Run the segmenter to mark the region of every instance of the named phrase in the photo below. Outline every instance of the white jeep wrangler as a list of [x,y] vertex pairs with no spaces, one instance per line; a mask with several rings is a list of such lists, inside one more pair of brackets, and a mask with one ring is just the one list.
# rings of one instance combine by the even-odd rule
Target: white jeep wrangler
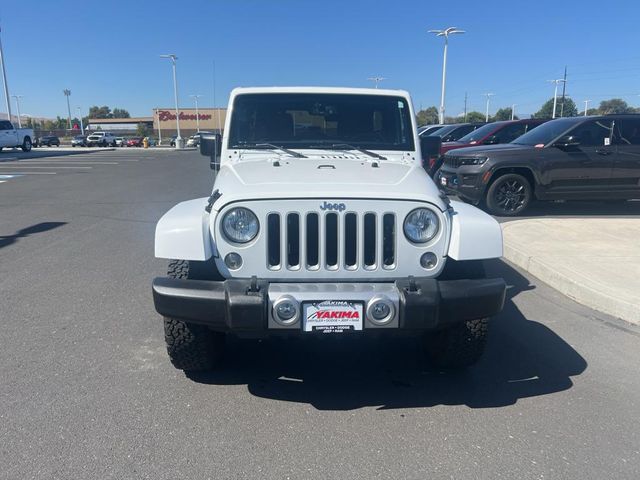
[[220,360],[226,333],[247,336],[345,334],[357,335],[406,333],[423,336],[427,355],[441,367],[465,367],[478,361],[486,341],[488,318],[502,310],[505,296],[504,279],[486,279],[482,260],[502,256],[501,229],[494,219],[471,205],[447,200],[422,168],[422,160],[440,148],[432,136],[419,140],[409,93],[395,90],[296,87],[292,88],[243,88],[232,91],[223,139],[218,135],[203,136],[200,147],[217,173],[211,197],[182,202],[165,214],[156,225],[155,257],[170,259],[168,276],[153,279],[154,308],[163,316],[169,356],[175,367],[188,371],[211,369]]

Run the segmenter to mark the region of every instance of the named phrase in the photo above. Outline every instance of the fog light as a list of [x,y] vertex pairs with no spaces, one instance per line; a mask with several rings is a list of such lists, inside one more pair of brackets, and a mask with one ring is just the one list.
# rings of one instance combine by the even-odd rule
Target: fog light
[[425,253],[421,256],[420,261],[421,266],[425,269],[430,270],[436,267],[438,262],[437,256],[433,253],[432,252],[429,252]]
[[367,308],[367,317],[372,324],[379,325],[384,325],[390,322],[393,318],[395,314],[395,309],[394,305],[387,297],[381,296],[376,296],[369,301]]
[[242,264],[243,263],[242,258],[238,253],[233,252],[228,254],[224,257],[224,262],[227,267],[231,270],[236,270],[240,268],[241,268]]
[[287,296],[283,296],[274,302],[273,309],[273,315],[276,322],[284,326],[289,326],[297,322],[300,310],[298,302],[293,297]]

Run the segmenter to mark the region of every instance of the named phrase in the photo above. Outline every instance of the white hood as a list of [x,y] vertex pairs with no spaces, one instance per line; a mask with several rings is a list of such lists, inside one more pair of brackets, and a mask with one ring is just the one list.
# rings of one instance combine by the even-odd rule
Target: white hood
[[369,157],[331,152],[327,154],[311,155],[307,158],[297,158],[277,155],[257,156],[237,161],[223,163],[214,186],[222,195],[215,205],[216,210],[233,201],[269,199],[318,198],[323,199],[344,198],[406,199],[432,202],[442,210],[446,208],[439,196],[439,191],[423,169],[411,160],[377,160]]

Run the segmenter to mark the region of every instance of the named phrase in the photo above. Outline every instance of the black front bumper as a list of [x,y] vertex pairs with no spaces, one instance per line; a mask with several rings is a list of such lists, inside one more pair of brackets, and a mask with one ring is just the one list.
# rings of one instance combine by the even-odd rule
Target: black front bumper
[[[188,280],[159,277],[154,279],[152,287],[155,307],[158,313],[164,316],[206,325],[215,330],[242,333],[266,334],[277,330],[268,329],[269,303],[268,292],[269,282],[264,280],[229,279],[225,281]],[[399,330],[432,330],[463,321],[495,315],[503,309],[506,287],[504,279],[474,279],[439,281],[435,279],[416,278],[396,280],[395,285],[400,295],[399,316]]]
[[463,172],[455,170],[448,170],[443,166],[438,172],[434,180],[441,189],[445,190],[446,193],[465,198],[475,204],[479,203],[483,199],[486,187],[482,180],[482,172]]

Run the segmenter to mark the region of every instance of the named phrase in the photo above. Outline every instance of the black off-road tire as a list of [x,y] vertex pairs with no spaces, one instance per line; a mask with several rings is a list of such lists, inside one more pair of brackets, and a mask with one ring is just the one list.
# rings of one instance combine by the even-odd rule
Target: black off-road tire
[[[223,354],[225,341],[225,334],[220,332],[214,332],[205,326],[191,323],[178,319],[164,317],[164,324],[165,339],[168,353],[172,364],[179,369],[192,372],[212,370],[220,363]],[[173,260],[169,263],[168,272],[168,277],[185,279],[194,277],[194,268],[190,268],[192,262],[181,260]]]
[[[424,342],[425,353],[430,361],[437,366],[444,369],[460,369],[472,366],[481,358],[485,348],[488,332],[488,318],[479,318],[455,324],[449,327],[425,335]],[[484,262],[480,260],[458,261],[449,258],[439,279],[442,280],[479,279],[486,277]]]
[[521,175],[513,173],[502,175],[493,181],[487,190],[485,202],[487,208],[491,214],[499,216],[515,216],[519,215],[526,210],[533,200],[533,188],[528,179]]
[[27,152],[31,151],[32,147],[32,142],[30,137],[26,136],[25,137],[23,140],[23,143],[21,147],[21,148],[23,152]]

